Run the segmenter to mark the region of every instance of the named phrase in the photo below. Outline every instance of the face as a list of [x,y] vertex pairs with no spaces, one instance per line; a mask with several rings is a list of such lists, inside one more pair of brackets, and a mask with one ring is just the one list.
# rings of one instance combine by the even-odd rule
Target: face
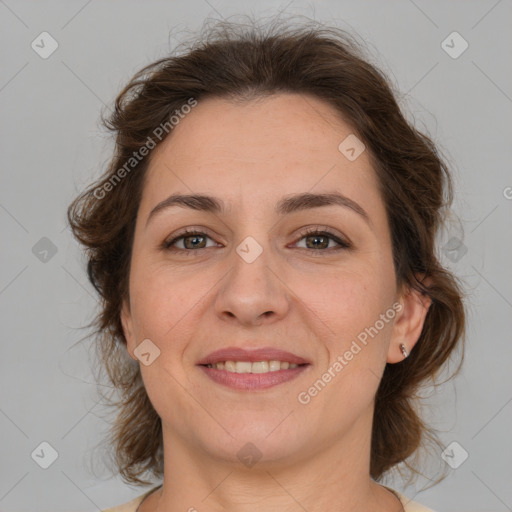
[[[404,303],[396,291],[390,235],[383,199],[366,150],[352,162],[337,148],[353,131],[330,106],[310,96],[280,94],[265,99],[239,104],[221,99],[201,100],[153,153],[137,217],[130,274],[130,302],[123,307],[122,319],[129,354],[136,360],[135,349],[144,340],[151,339],[149,354],[140,369],[150,399],[162,421],[164,439],[216,460],[237,461],[237,452],[249,442],[257,447],[264,461],[300,460],[347,439],[364,443],[370,428],[375,394],[386,363],[399,361],[395,340]],[[170,195],[198,195],[215,198],[187,205],[185,200],[162,204]],[[303,194],[330,194],[334,201],[299,198]],[[215,200],[221,208],[213,210]]]

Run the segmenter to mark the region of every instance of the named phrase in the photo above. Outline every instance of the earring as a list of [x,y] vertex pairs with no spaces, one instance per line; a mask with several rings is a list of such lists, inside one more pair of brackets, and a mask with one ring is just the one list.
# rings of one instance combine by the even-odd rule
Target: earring
[[404,358],[406,358],[408,357],[408,353],[404,344],[400,344],[400,349]]

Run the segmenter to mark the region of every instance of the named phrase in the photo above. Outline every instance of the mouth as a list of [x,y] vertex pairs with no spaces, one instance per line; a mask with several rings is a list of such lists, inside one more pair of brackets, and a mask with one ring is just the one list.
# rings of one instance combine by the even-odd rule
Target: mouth
[[242,374],[252,373],[253,374],[262,374],[272,372],[297,368],[299,365],[295,363],[291,363],[287,361],[282,361],[276,360],[252,362],[248,361],[235,361],[229,360],[211,364],[204,365],[208,368],[214,368],[218,370],[223,370],[227,372]]
[[312,364],[303,358],[291,353],[271,348],[249,350],[231,347],[211,353],[197,364],[207,377],[216,383],[238,390],[251,391],[270,388],[294,379]]

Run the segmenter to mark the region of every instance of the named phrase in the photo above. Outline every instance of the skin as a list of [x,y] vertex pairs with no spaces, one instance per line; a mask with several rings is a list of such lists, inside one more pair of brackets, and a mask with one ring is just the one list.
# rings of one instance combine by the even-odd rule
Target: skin
[[[325,102],[310,96],[282,93],[265,98],[238,104],[219,98],[200,101],[153,153],[137,217],[130,275],[130,302],[124,302],[122,321],[130,357],[140,342],[148,337],[162,352],[150,366],[140,365],[143,381],[151,401],[162,420],[165,459],[163,488],[149,496],[141,505],[140,512],[189,510],[230,511],[402,511],[398,498],[369,477],[370,445],[374,399],[385,365],[403,361],[399,346],[403,342],[410,353],[421,332],[430,301],[414,291],[396,289],[390,233],[383,201],[367,150],[351,163],[337,147],[353,130]],[[276,347],[296,354],[312,362],[296,379],[266,390],[237,391],[212,382],[195,364],[214,350],[229,346],[249,348]],[[396,302],[403,308],[306,406],[297,400],[350,346],[360,332],[373,324]],[[312,208],[279,217],[273,207],[283,196],[304,192],[316,193],[337,191],[357,202],[368,214],[369,222],[351,209],[335,205]],[[174,206],[159,213],[146,225],[150,210],[172,193],[202,193],[221,198],[229,207],[223,215]],[[175,242],[176,252],[160,247],[187,226],[207,233],[206,248],[184,250],[184,240]],[[331,250],[338,245],[333,239],[316,249],[301,232],[308,227],[330,230],[350,241],[353,249]],[[254,238],[264,251],[253,263],[246,263],[235,250],[248,235]],[[263,456],[251,469],[243,465],[236,454],[249,441],[255,445]]]

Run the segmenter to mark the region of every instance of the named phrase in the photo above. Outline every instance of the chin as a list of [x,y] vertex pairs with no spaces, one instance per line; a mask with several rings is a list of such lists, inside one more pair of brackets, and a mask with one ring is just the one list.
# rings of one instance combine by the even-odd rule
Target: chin
[[311,448],[311,439],[304,430],[304,425],[300,426],[293,422],[292,415],[283,421],[286,415],[281,415],[276,421],[275,417],[255,420],[254,416],[239,418],[225,427],[229,434],[223,430],[215,439],[210,431],[201,433],[203,448],[217,458],[229,463],[241,463],[250,468],[257,463],[260,468],[273,466],[277,463],[290,462],[299,458],[304,455],[304,451],[307,447]]
[[275,439],[271,441],[268,439],[257,439],[251,440],[247,438],[244,440],[233,440],[228,444],[212,446],[207,447],[212,455],[225,463],[245,466],[252,470],[255,465],[258,469],[265,470],[269,470],[277,466],[281,466],[295,463],[301,452],[301,448],[300,444],[286,442],[282,439]]

